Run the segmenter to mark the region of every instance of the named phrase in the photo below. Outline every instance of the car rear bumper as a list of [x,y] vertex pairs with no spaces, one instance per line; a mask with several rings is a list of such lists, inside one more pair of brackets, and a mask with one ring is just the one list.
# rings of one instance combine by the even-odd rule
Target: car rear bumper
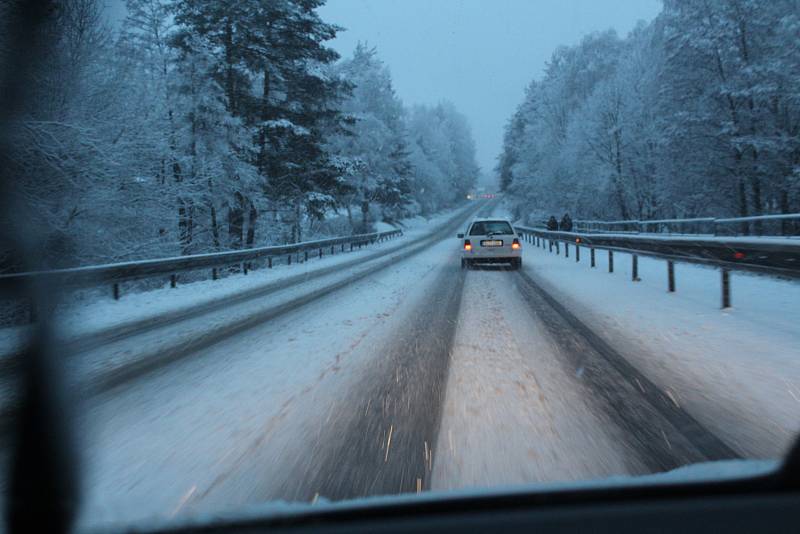
[[462,258],[473,260],[508,258],[514,258],[521,257],[522,254],[520,249],[515,250],[510,247],[503,247],[491,248],[480,247],[471,249],[470,251],[462,250]]
[[471,264],[491,264],[508,263],[512,263],[515,259],[520,257],[519,255],[511,256],[512,255],[504,256],[473,256],[465,255],[463,258]]

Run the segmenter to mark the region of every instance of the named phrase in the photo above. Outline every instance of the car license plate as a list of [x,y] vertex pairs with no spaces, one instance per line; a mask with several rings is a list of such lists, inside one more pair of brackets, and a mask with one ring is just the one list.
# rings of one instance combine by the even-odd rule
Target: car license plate
[[503,245],[503,241],[501,240],[483,240],[485,241],[481,241],[481,245],[485,247],[498,247]]

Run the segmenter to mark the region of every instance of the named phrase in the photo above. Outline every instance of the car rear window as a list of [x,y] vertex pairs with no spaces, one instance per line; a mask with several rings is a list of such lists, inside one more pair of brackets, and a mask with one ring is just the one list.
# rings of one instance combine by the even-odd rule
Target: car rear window
[[513,230],[510,224],[505,221],[480,221],[473,224],[469,233],[469,235],[488,235],[489,233],[496,234],[513,234]]

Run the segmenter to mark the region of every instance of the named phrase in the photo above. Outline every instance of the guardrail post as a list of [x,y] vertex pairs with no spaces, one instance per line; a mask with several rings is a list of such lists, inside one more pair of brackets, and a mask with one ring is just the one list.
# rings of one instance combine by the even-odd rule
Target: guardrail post
[[288,256],[288,260],[287,265],[291,265],[292,263],[292,254],[289,254]]
[[341,246],[341,252],[344,252],[345,250],[345,243],[342,243]]
[[569,258],[569,243],[567,242],[565,242],[565,258]]
[[176,274],[172,274],[171,276],[170,274],[170,284],[171,288],[176,288],[177,284],[177,276]]
[[114,300],[119,300],[120,296],[120,290],[119,283],[114,283],[112,287],[112,291]]
[[632,281],[636,282],[640,280],[638,276],[638,255],[634,254],[632,256]]
[[247,262],[243,262],[241,266],[244,276],[248,274],[248,266]]
[[308,260],[308,251],[306,251],[308,250],[304,251],[304,262],[307,262]]
[[335,246],[333,245],[331,245],[331,250],[330,254],[333,255],[334,255],[335,251]]
[[218,278],[218,273],[217,268],[212,268],[212,280],[217,280]]
[[608,254],[608,270],[609,274],[614,272],[613,251],[609,249]]
[[555,242],[556,248],[556,253],[560,255],[560,246],[559,241],[557,241]]
[[350,242],[350,252],[352,252],[354,248],[354,243],[352,242]]
[[268,268],[270,268],[270,270],[273,266],[273,259],[270,255],[270,257],[268,257]]
[[594,248],[590,248],[590,265],[593,269],[596,265],[595,256],[595,250]]
[[553,246],[552,239],[548,239],[549,252],[553,252],[552,251]]
[[575,250],[576,254],[576,258],[575,261],[578,262],[580,261],[580,246],[577,244],[576,243]]
[[321,259],[323,256],[323,251],[322,247],[320,247],[319,252],[319,258]]
[[675,281],[674,266],[674,262],[670,260],[667,261],[668,279],[668,292],[675,292]]
[[723,268],[721,271],[721,278],[722,300],[722,307],[723,309],[731,307],[730,282],[730,274],[728,269]]

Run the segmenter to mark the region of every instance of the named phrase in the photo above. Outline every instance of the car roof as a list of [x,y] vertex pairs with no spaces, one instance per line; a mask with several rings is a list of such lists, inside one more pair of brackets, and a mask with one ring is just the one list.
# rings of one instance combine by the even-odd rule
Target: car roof
[[472,222],[476,222],[493,221],[508,222],[510,225],[510,221],[507,218],[499,217],[475,217]]

